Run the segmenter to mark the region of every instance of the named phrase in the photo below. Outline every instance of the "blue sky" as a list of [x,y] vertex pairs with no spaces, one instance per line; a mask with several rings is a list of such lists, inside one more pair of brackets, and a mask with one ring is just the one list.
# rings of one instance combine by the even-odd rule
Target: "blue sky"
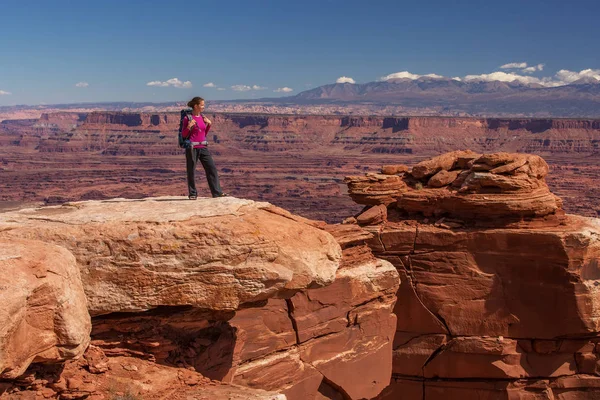
[[[318,1],[230,0],[185,2],[150,0],[45,1],[0,0],[0,105],[113,101],[178,101],[200,95],[210,100],[273,97],[293,94],[347,77],[358,83],[374,81],[396,73],[406,76],[432,74],[450,77],[502,73],[501,79],[516,75],[548,82],[572,81],[579,76],[600,74],[600,47],[597,19],[600,14],[600,1],[583,0],[461,1],[388,1],[322,0]],[[511,64],[527,63],[527,67],[499,68]],[[485,75],[489,80],[500,75]],[[216,87],[204,87],[211,82]]]

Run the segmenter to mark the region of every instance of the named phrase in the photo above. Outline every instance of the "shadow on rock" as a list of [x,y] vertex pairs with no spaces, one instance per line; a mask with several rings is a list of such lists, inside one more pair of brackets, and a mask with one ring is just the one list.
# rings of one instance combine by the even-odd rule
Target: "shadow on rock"
[[230,371],[233,363],[234,350],[237,336],[236,329],[227,322],[234,316],[234,312],[220,312],[196,309],[191,307],[162,307],[142,313],[117,313],[93,318],[92,343],[102,349],[107,356],[119,356],[126,355],[146,359],[161,364],[183,368],[192,367],[206,377],[217,380],[223,380]]

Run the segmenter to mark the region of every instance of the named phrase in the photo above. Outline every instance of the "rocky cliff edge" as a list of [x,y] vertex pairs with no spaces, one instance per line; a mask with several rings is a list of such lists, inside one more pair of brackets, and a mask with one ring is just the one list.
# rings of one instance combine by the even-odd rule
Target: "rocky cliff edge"
[[0,214],[0,294],[5,305],[0,316],[0,397],[15,399],[37,397],[69,399],[99,399],[114,393],[142,398],[212,398],[301,399],[322,396],[358,399],[375,397],[389,383],[395,317],[392,311],[399,282],[397,270],[387,261],[375,259],[365,242],[373,235],[360,229],[330,226],[296,216],[269,204],[233,198],[189,200],[185,198],[151,198],[140,200],[120,199],[71,203]]
[[385,165],[380,172],[346,178],[350,194],[358,203],[367,205],[361,213],[346,222],[360,226],[375,236],[367,242],[377,257],[389,260],[402,276],[396,311],[398,322],[394,343],[393,382],[379,399],[438,400],[473,398],[500,399],[597,399],[600,395],[600,229],[600,220],[564,214],[561,200],[550,192],[544,180],[549,170],[544,160],[536,155],[508,153],[478,154],[467,150],[444,154],[410,167],[402,165]]

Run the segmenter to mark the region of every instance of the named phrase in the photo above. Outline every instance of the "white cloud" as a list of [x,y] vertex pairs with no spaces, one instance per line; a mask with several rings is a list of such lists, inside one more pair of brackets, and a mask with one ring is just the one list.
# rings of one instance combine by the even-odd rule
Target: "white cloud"
[[[482,81],[519,82],[523,84],[537,84],[548,87],[553,87],[567,85],[576,81],[584,78],[600,80],[600,69],[586,69],[578,72],[567,70],[561,70],[553,76],[545,77],[535,77],[521,74],[521,72],[526,73],[530,73],[544,70],[545,64],[538,64],[530,67],[522,68],[521,71],[511,72],[496,71],[488,74],[468,75],[464,77],[453,77],[452,80],[459,81]],[[411,73],[407,71],[402,71],[380,78],[381,81],[386,81],[392,79],[408,79],[415,80],[423,77],[434,78],[444,78],[443,76],[435,74],[420,75]],[[527,63],[514,63],[503,66],[503,67],[511,65],[515,67],[520,66]]]
[[210,82],[205,84],[204,83],[203,87],[211,88],[215,88],[217,86],[214,83]]
[[393,79],[406,79],[415,80],[424,77],[436,79],[444,78],[443,76],[435,74],[431,74],[421,75],[411,73],[407,71],[404,71],[395,73],[380,78],[381,81],[385,81]]
[[89,83],[85,82],[78,82],[78,83],[74,85],[79,88],[85,88],[89,86]]
[[336,83],[347,83],[354,84],[356,83],[355,80],[350,77],[342,76],[336,80]]
[[523,69],[528,67],[528,64],[525,62],[513,62],[515,63],[510,63],[500,66],[501,69]]
[[282,87],[284,88],[279,88],[273,91],[276,92],[281,92],[288,93],[293,91],[293,89],[288,87]]
[[[600,69],[586,69],[578,72],[567,70],[561,70],[556,73],[554,77],[547,77],[537,78],[529,76],[525,76],[512,73],[496,72],[490,74],[474,75],[465,76],[464,80],[497,81],[509,82],[516,81],[527,84],[536,83],[548,87],[564,86],[584,78],[592,78],[600,81]],[[539,71],[543,70],[544,64],[540,64],[534,67]]]
[[445,77],[440,75],[434,74],[425,74],[427,75],[423,75],[423,77],[428,77],[430,78],[441,79]]
[[233,85],[232,87],[231,85],[231,89],[235,91],[239,91],[243,92],[244,91],[248,91],[252,90],[252,87],[247,85]]
[[164,81],[152,81],[147,83],[147,87],[148,86],[169,87],[170,86],[178,88],[191,88],[193,84],[189,81],[187,81],[183,82],[177,78],[172,78],[168,80],[163,82]]
[[245,85],[234,85],[230,87],[232,88],[231,89],[235,91],[239,91],[243,92],[253,90],[264,90],[268,88],[257,85],[251,85],[253,86]]
[[546,64],[537,64],[539,65],[529,67],[522,69],[522,71],[520,72],[527,73],[532,73],[538,71],[542,71],[545,65]]
[[152,81],[147,83],[147,86],[154,86],[165,87],[169,86],[168,83],[159,81]]
[[560,82],[564,84],[568,84],[576,81],[583,78],[593,78],[600,81],[600,69],[586,69],[579,72],[576,72],[568,70],[561,70],[557,72],[555,76]]
[[489,74],[472,75],[468,75],[463,78],[466,81],[493,81],[510,82],[517,81],[521,83],[527,84],[531,84],[535,83],[540,84],[544,84],[544,81],[541,79],[533,77],[520,75],[513,73],[498,72],[494,72]]
[[10,95],[13,93],[6,91],[0,90],[0,95]]
[[227,89],[219,87],[216,89],[220,91],[224,91]]

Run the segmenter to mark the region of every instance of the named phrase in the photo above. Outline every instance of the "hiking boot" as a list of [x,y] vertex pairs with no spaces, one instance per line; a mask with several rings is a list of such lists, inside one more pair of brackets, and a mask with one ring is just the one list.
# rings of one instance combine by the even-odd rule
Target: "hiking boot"
[[187,197],[191,200],[195,200],[197,199],[197,195],[190,195]]
[[213,198],[222,197],[229,197],[230,195],[226,193],[223,193],[213,196]]

